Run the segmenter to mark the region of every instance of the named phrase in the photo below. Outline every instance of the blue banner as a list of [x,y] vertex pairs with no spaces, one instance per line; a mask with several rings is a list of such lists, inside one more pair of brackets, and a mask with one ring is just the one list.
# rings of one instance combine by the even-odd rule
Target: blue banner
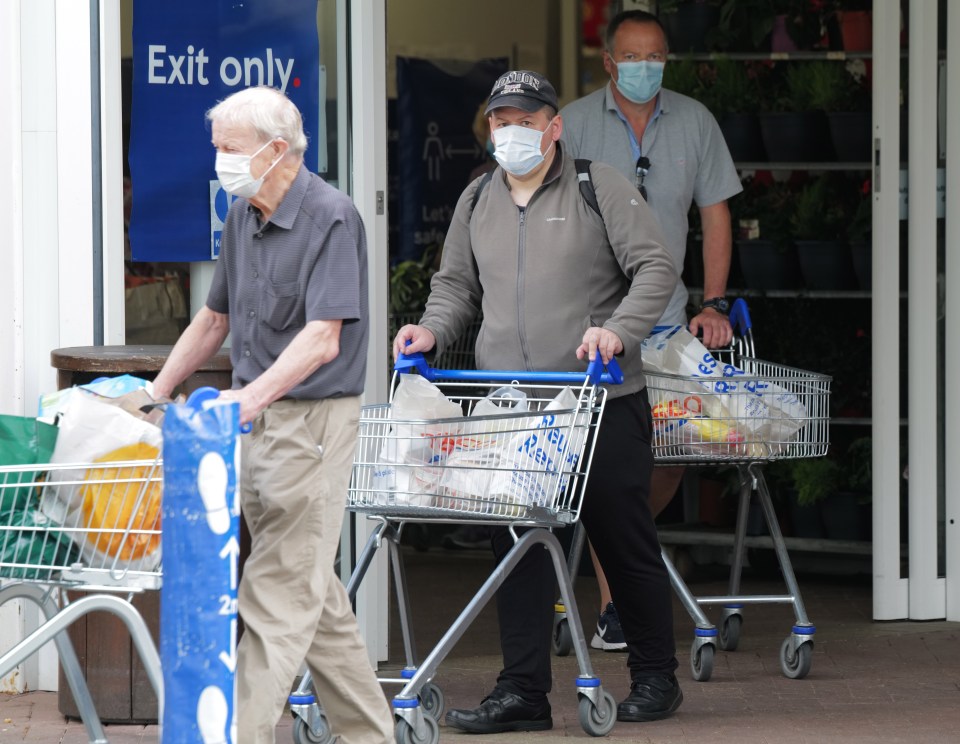
[[397,57],[397,107],[399,194],[398,246],[391,249],[391,261],[419,260],[426,249],[442,245],[459,197],[468,184],[472,170],[486,161],[485,144],[477,141],[473,131],[473,124],[479,107],[485,104],[495,80],[509,68],[507,58],[485,59],[475,62],[439,62],[420,59]]
[[162,744],[236,744],[235,689],[239,544],[239,519],[238,454],[239,404],[233,403],[196,407],[188,405],[167,406],[163,427],[164,488],[162,514],[163,582],[161,590],[160,650],[165,692],[162,726]]
[[317,24],[317,0],[164,0],[135,0],[133,16],[133,73],[129,160],[133,198],[129,235],[132,259],[140,261],[193,261],[210,259],[218,254],[219,230],[229,205],[214,172],[215,153],[204,113],[219,101],[244,87],[267,85],[283,90],[301,110],[310,147],[306,162],[310,169],[319,170],[320,151],[327,143],[317,139],[321,129],[322,81]]

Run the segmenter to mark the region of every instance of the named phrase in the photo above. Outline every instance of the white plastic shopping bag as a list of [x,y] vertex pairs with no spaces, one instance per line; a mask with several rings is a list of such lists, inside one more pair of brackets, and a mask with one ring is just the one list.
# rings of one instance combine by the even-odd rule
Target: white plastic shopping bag
[[160,533],[162,482],[142,482],[153,475],[153,465],[118,466],[113,463],[137,460],[155,462],[162,448],[162,433],[157,426],[134,416],[118,406],[103,402],[84,391],[72,395],[60,414],[58,436],[51,463],[90,463],[82,482],[78,482],[76,470],[52,471],[41,499],[41,511],[52,520],[68,528],[77,528],[74,539],[81,546],[83,560],[92,567],[126,568],[134,565],[144,570],[152,570],[161,563]]
[[565,387],[554,399],[547,404],[534,424],[535,428],[521,432],[508,444],[500,467],[491,480],[490,489],[491,504],[498,514],[519,515],[526,506],[552,507],[556,498],[562,491],[561,478],[577,467],[585,433],[583,418],[589,414],[578,410],[578,398],[569,387]]
[[514,387],[506,386],[493,391],[474,405],[469,420],[465,421],[452,449],[444,463],[440,484],[443,497],[438,505],[444,508],[465,511],[486,511],[492,478],[500,464],[508,442],[514,437],[517,431],[530,425],[526,393]]
[[724,453],[735,454],[771,454],[748,452],[765,443],[784,443],[795,437],[805,423],[806,409],[796,395],[773,382],[746,373],[734,365],[720,363],[706,347],[682,326],[674,326],[663,330],[645,339],[642,346],[642,359],[645,370],[675,376],[682,379],[662,378],[651,396],[654,418],[668,419],[660,424],[669,428],[665,433],[678,443],[686,443],[694,447],[687,450],[692,454]]
[[381,493],[385,504],[403,504],[415,506],[433,506],[433,496],[439,488],[440,465],[450,453],[461,430],[463,413],[460,405],[449,400],[437,386],[419,375],[403,374],[393,397],[390,413],[394,421],[380,451],[378,466],[374,474],[374,488]]

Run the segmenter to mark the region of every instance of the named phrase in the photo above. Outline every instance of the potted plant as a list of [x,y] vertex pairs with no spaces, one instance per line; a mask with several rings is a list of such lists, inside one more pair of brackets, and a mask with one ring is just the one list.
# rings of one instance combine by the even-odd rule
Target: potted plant
[[682,58],[670,61],[664,68],[663,87],[676,92],[701,101],[704,89],[704,84],[700,77],[700,64],[691,57],[687,56]]
[[417,320],[425,307],[430,290],[430,280],[436,269],[434,261],[438,246],[427,246],[419,260],[408,260],[397,263],[391,270],[389,304],[391,315],[397,320],[404,316],[417,315]]
[[774,18],[769,0],[724,0],[721,6],[717,26],[708,34],[707,42],[710,47],[723,51],[742,51],[751,52],[770,48],[770,40]]
[[838,24],[842,42],[842,48],[846,51],[870,51],[872,47],[872,0],[830,0],[830,12]]
[[839,459],[837,465],[838,472],[833,486],[834,490],[823,499],[819,506],[827,538],[853,540],[864,540],[870,538],[870,506],[872,494],[872,441],[869,435],[852,440]]
[[773,14],[773,23],[771,35],[771,51],[776,52],[790,52],[800,50],[811,50],[821,45],[823,36],[822,27],[824,4],[823,0],[772,0],[771,7]]
[[676,53],[697,52],[708,51],[706,41],[708,32],[718,24],[720,13],[720,0],[660,0],[657,4],[657,14],[666,32],[670,50]]
[[767,68],[760,65],[735,61],[721,56],[712,63],[701,67],[702,88],[700,99],[715,116],[734,160],[742,162],[758,162],[766,159],[761,136],[759,122],[756,112],[760,105],[761,93],[760,79]]
[[744,191],[730,201],[735,240],[741,272],[748,288],[764,290],[792,289],[797,287],[797,280],[800,274],[795,251],[791,240],[790,227],[790,216],[793,207],[790,189],[788,183],[775,181],[767,171],[760,171],[753,177],[744,180]]
[[841,200],[840,192],[834,180],[827,175],[820,175],[810,180],[795,196],[794,207],[790,220],[802,272],[807,288],[817,290],[840,290],[852,288],[855,284],[852,262],[844,241],[847,212]]
[[761,132],[766,151],[771,161],[787,163],[798,162],[829,161],[835,159],[825,113],[816,106],[817,77],[819,70],[816,63],[806,61],[779,66],[779,75],[773,75],[763,100],[763,110],[760,116]]
[[866,68],[864,60],[852,60],[844,65],[834,61],[809,62],[812,106],[826,113],[832,143],[837,159],[841,161],[865,163],[870,161],[871,151],[871,125],[870,90],[867,83]]

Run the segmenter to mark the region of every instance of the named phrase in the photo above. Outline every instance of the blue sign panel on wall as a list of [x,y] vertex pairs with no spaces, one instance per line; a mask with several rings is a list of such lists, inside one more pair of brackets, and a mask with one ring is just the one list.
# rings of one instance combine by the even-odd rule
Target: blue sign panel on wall
[[194,0],[135,0],[133,19],[133,80],[129,159],[133,203],[129,231],[132,258],[139,261],[194,261],[210,259],[213,233],[211,204],[218,198],[210,189],[215,155],[204,113],[220,100],[245,87],[267,85],[283,90],[301,111],[311,151],[307,151],[307,166],[316,170],[322,143],[314,140],[320,130],[321,80],[316,0],[208,0],[199,3]]

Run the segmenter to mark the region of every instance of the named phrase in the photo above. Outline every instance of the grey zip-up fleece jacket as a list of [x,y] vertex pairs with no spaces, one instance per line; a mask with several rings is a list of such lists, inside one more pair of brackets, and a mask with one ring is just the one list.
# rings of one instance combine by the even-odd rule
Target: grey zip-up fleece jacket
[[542,185],[522,211],[512,200],[503,169],[497,168],[470,215],[479,179],[470,184],[459,199],[445,240],[440,269],[432,279],[430,296],[420,324],[435,334],[438,354],[453,343],[482,309],[483,320],[475,347],[478,369],[541,371],[578,371],[586,368],[586,361],[578,361],[575,352],[587,328],[596,325],[615,332],[625,348],[618,360],[625,376],[624,385],[608,387],[611,398],[632,393],[645,387],[639,346],[663,313],[677,282],[678,271],[665,247],[660,227],[638,191],[613,166],[592,162],[591,175],[603,218],[603,222],[580,194],[574,161],[564,157],[557,143],[558,152]]

